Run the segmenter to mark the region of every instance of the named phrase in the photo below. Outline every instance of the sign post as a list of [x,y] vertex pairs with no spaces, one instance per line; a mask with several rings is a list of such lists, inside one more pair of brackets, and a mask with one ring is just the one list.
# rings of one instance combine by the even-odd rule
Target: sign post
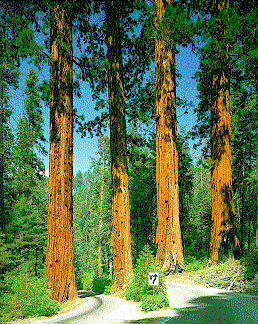
[[155,294],[155,286],[158,286],[159,284],[159,273],[155,272],[152,272],[148,273],[148,279],[149,285],[153,286],[153,297]]

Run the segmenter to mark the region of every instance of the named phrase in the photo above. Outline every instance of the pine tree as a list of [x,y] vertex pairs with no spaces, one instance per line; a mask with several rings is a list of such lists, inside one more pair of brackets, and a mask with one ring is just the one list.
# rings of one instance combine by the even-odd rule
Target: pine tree
[[[211,171],[211,206],[212,210],[211,245],[211,264],[215,264],[218,262],[219,252],[222,245],[225,247],[225,253],[231,243],[236,253],[240,253],[240,248],[239,241],[236,235],[236,225],[235,214],[234,197],[232,185],[232,169],[231,146],[231,125],[230,102],[230,64],[228,52],[228,45],[225,41],[223,45],[225,50],[224,65],[222,68],[222,61],[214,63],[221,66],[215,66],[212,77],[211,90],[211,157],[212,166]],[[216,40],[219,44],[223,42],[228,28],[227,24],[226,17],[221,18],[220,13],[228,11],[229,5],[229,0],[225,1],[213,2],[213,17],[218,19],[219,23],[218,32]]]
[[47,284],[53,291],[52,298],[62,303],[77,296],[75,281],[73,234],[73,202],[72,197],[73,175],[73,59],[72,36],[72,17],[67,8],[65,9],[64,5],[56,2],[51,9],[50,37],[51,57],[50,84],[50,96],[49,100],[50,110],[50,145],[49,168],[50,172],[49,181],[48,231],[48,237],[46,278]]
[[8,216],[8,208],[6,208],[6,202],[8,195],[8,191],[10,194],[10,190],[7,190],[7,185],[9,177],[8,176],[8,172],[11,173],[11,167],[13,164],[11,161],[11,148],[13,141],[13,135],[11,131],[10,127],[8,123],[12,113],[9,106],[9,101],[10,99],[9,94],[10,88],[17,88],[18,84],[19,74],[16,67],[11,64],[6,63],[3,59],[4,57],[0,60],[0,229],[4,234],[6,231],[6,227]]
[[153,251],[156,252],[155,233],[156,207],[156,191],[155,168],[155,135],[153,131],[149,139],[143,132],[139,123],[134,118],[132,127],[129,126],[128,137],[129,176],[129,187],[132,188],[130,195],[131,221],[132,244],[133,258],[135,262],[144,247],[147,244],[152,247]]
[[8,224],[8,240],[12,248],[12,257],[15,262],[16,266],[24,262],[29,266],[30,270],[35,275],[39,275],[45,258],[46,236],[45,229],[47,217],[46,185],[44,177],[44,164],[38,157],[36,153],[38,149],[44,154],[44,149],[43,122],[38,83],[38,79],[36,73],[31,69],[28,74],[26,82],[25,95],[25,106],[23,116],[18,123],[15,146],[13,151],[13,155],[15,162],[15,168],[12,176],[13,190],[15,198],[11,206],[11,211],[10,220]]
[[231,131],[230,93],[232,74],[234,65],[232,59],[240,53],[231,45],[233,41],[239,44],[239,39],[234,38],[237,29],[235,25],[241,24],[229,5],[229,1],[212,1],[206,5],[205,14],[210,16],[203,17],[204,21],[203,26],[203,37],[205,41],[205,45],[202,50],[201,65],[201,72],[196,75],[199,80],[200,102],[197,110],[198,118],[201,122],[196,128],[201,138],[207,138],[207,130],[210,130],[211,179],[211,201],[212,213],[210,254],[212,265],[218,262],[219,256],[231,254],[232,250],[236,257],[240,255],[241,251],[237,233],[234,198],[232,183]]
[[[156,237],[156,241],[158,246],[156,259],[162,267],[163,271],[169,271],[172,267],[182,269],[184,268],[183,248],[182,244],[179,214],[179,198],[178,175],[178,155],[176,146],[177,140],[176,96],[175,86],[175,48],[169,50],[161,39],[156,34],[155,47],[155,63],[156,77],[155,81],[156,87],[156,173],[157,195],[157,213],[158,223]],[[166,4],[170,4],[170,1],[156,0],[155,2],[157,9],[157,21],[161,22],[166,9]]]

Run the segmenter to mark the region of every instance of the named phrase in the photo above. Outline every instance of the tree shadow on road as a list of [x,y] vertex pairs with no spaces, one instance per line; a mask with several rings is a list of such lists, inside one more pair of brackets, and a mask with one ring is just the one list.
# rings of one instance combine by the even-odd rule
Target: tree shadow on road
[[164,317],[143,319],[127,321],[123,321],[123,323],[134,324],[218,324],[257,324],[258,322],[258,298],[240,294],[228,293],[221,293],[216,296],[209,296],[201,297],[190,300],[190,306],[183,308],[177,308],[170,311],[175,313],[175,317]]

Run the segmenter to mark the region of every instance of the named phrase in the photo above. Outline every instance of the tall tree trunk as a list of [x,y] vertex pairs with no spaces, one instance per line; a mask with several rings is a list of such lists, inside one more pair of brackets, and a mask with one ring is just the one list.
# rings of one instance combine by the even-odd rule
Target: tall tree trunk
[[[213,73],[212,93],[211,122],[211,157],[212,161],[211,176],[211,202],[212,214],[211,235],[210,256],[212,265],[217,264],[221,248],[222,244],[225,250],[221,252],[228,253],[231,248],[234,250],[234,255],[237,256],[241,254],[240,243],[236,235],[236,228],[235,211],[232,184],[232,168],[231,145],[231,125],[230,102],[230,63],[228,57],[228,66],[224,66]],[[229,0],[223,0],[219,1],[214,0],[213,5],[213,11],[215,18],[225,6],[229,9]],[[225,35],[225,30],[221,30],[221,37]],[[220,42],[221,38],[216,41]]]
[[[177,267],[184,269],[184,263],[179,214],[179,199],[178,170],[177,135],[176,102],[175,79],[175,51],[168,50],[162,40],[156,37],[155,44],[155,65],[156,75],[155,79],[156,87],[156,171],[157,193],[157,215],[158,223],[156,235],[156,242],[158,246],[156,259],[160,264],[165,272]],[[165,12],[165,3],[169,4],[173,1],[155,0],[157,11],[157,16],[160,22]]]
[[112,293],[120,290],[124,285],[126,277],[132,273],[132,260],[131,245],[130,222],[129,194],[128,177],[126,138],[125,98],[123,82],[122,67],[121,36],[119,17],[119,0],[110,1],[106,0],[105,5],[106,18],[107,46],[108,47],[107,54],[109,64],[108,77],[109,104],[110,124],[110,137],[111,159],[112,181],[112,236],[113,258],[113,267],[114,271],[113,276]]
[[49,100],[50,110],[50,145],[49,168],[49,194],[48,217],[48,239],[46,267],[46,278],[47,284],[53,291],[52,298],[62,303],[77,296],[75,280],[73,233],[73,207],[72,196],[73,174],[73,89],[72,84],[73,76],[72,23],[61,4],[56,4],[51,11],[50,40],[51,52],[50,87],[50,96]]

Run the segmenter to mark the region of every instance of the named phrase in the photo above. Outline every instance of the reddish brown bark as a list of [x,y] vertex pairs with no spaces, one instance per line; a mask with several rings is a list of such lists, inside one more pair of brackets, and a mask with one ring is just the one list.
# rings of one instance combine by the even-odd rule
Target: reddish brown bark
[[[210,256],[212,265],[217,264],[222,244],[224,248],[224,253],[230,252],[230,245],[234,250],[236,255],[241,253],[240,244],[236,234],[236,226],[235,215],[234,198],[232,184],[232,168],[231,145],[231,124],[230,101],[230,78],[229,57],[228,60],[228,66],[225,66],[213,74],[212,95],[211,120],[211,157],[212,161],[211,176],[211,202],[212,214],[211,237]],[[213,10],[215,16],[221,11],[224,6],[229,7],[229,1],[214,1]],[[221,30],[221,36],[223,38],[225,31]]]
[[48,247],[47,245],[46,276],[47,286],[53,290],[51,297],[56,300],[62,303],[77,296],[75,281],[73,234],[73,210],[72,195],[73,173],[73,104],[72,71],[73,65],[72,60],[73,56],[72,45],[72,23],[61,4],[56,4],[51,12],[50,40],[51,52],[50,91],[49,105],[50,107],[50,145],[49,168],[49,194],[48,217]]
[[[158,223],[156,235],[156,242],[158,246],[156,259],[160,264],[164,271],[169,271],[178,265],[182,270],[184,267],[184,263],[179,214],[179,197],[178,174],[178,155],[176,146],[177,140],[176,96],[175,81],[175,52],[167,49],[164,41],[156,37],[155,42],[155,65],[156,75],[155,79],[156,87],[156,172],[157,194],[157,215]],[[157,16],[160,22],[165,12],[165,3],[169,4],[173,1],[156,0],[155,2],[157,9]]]
[[122,71],[122,61],[121,42],[119,16],[119,6],[120,2],[117,0],[111,1],[105,0],[106,21],[107,41],[108,50],[107,55],[109,64],[108,79],[109,103],[110,125],[110,138],[111,158],[112,180],[112,236],[113,258],[113,281],[111,293],[114,293],[122,289],[124,285],[126,277],[132,273],[132,261],[131,244],[130,221],[129,195],[126,139],[125,101]]

